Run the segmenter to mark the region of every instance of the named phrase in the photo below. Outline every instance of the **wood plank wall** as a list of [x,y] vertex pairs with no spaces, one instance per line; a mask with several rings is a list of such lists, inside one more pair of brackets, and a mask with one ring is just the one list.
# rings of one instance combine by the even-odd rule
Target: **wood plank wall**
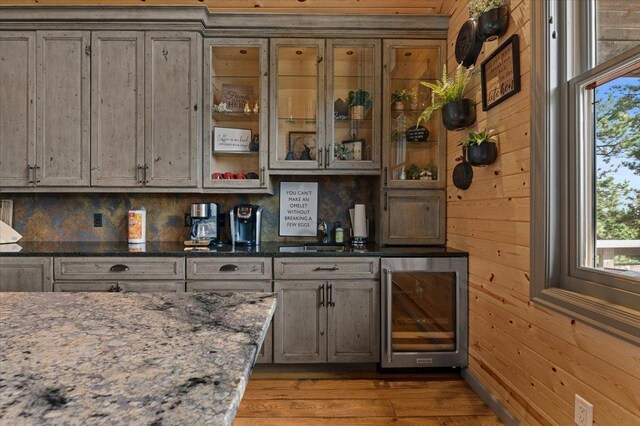
[[224,12],[262,12],[281,13],[285,12],[324,13],[403,14],[441,14],[444,0],[0,0],[0,4],[26,5],[30,4],[51,5],[161,5],[201,6],[205,5],[212,10]]
[[[458,143],[466,132],[449,132],[447,169],[448,245],[470,252],[470,371],[525,424],[573,425],[574,393],[581,395],[594,405],[595,425],[640,425],[640,348],[529,301],[530,197],[530,8],[534,0],[511,0],[511,15],[508,33],[497,41],[486,43],[477,62],[477,66],[513,33],[520,36],[521,92],[487,112],[482,112],[479,76],[472,81],[468,96],[475,99],[478,116],[475,128],[496,128],[499,133],[499,159],[494,165],[484,168],[474,168],[474,182],[466,192],[458,190],[452,185],[451,174],[461,152]],[[446,0],[444,12],[452,15],[448,37],[448,67],[455,68],[454,45],[459,28],[468,17],[465,0]]]

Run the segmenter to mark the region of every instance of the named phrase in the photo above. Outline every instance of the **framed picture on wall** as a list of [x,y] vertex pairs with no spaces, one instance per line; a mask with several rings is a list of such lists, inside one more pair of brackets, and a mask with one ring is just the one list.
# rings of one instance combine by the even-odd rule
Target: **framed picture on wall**
[[515,34],[495,50],[481,65],[482,107],[483,111],[487,111],[520,91],[520,72],[519,49],[519,39],[517,34]]

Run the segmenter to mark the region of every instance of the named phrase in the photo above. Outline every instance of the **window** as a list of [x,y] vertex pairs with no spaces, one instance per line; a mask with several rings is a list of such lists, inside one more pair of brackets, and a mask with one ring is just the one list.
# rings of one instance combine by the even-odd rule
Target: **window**
[[640,14],[630,2],[618,2],[611,0],[591,0],[578,2],[555,1],[535,2],[532,6],[532,218],[532,299],[634,342],[640,342]]

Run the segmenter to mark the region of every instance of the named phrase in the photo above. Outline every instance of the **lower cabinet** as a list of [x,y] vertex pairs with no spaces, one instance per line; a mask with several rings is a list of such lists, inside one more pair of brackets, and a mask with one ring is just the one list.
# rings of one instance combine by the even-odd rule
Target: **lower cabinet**
[[[271,280],[252,280],[244,281],[240,280],[236,281],[231,280],[229,281],[187,281],[186,286],[187,292],[209,292],[218,291],[241,292],[272,292],[272,284]],[[273,363],[273,323],[269,329],[259,353],[256,363]]]
[[278,302],[274,322],[274,363],[366,362],[379,362],[379,282],[375,280],[294,281],[276,280],[273,288],[278,294]]
[[56,281],[54,284],[54,291],[59,292],[154,292],[185,292],[185,282],[145,281]]
[[52,258],[46,257],[0,257],[0,292],[52,292],[53,282]]

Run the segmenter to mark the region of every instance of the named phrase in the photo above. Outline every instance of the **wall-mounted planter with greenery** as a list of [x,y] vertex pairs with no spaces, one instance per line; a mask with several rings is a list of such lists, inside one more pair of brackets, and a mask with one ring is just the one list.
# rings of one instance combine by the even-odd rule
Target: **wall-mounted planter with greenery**
[[494,163],[496,161],[498,153],[496,139],[492,131],[489,131],[485,130],[478,132],[470,131],[467,139],[463,140],[460,144],[467,148],[468,152],[468,160],[470,164],[477,167],[482,166],[487,166]]
[[471,99],[464,99],[464,92],[471,78],[471,69],[466,68],[461,64],[457,67],[454,79],[448,77],[446,64],[444,65],[441,79],[435,83],[421,81],[421,84],[431,89],[432,93],[431,105],[424,110],[418,119],[417,124],[419,125],[422,120],[427,121],[436,110],[443,109],[442,116],[444,126],[449,130],[461,130],[466,128],[473,124],[476,118],[475,109],[475,105]]
[[508,28],[509,20],[508,0],[471,0],[468,5],[469,14],[471,18],[476,19],[478,23],[477,31],[479,39],[483,41],[492,41],[505,34]]

